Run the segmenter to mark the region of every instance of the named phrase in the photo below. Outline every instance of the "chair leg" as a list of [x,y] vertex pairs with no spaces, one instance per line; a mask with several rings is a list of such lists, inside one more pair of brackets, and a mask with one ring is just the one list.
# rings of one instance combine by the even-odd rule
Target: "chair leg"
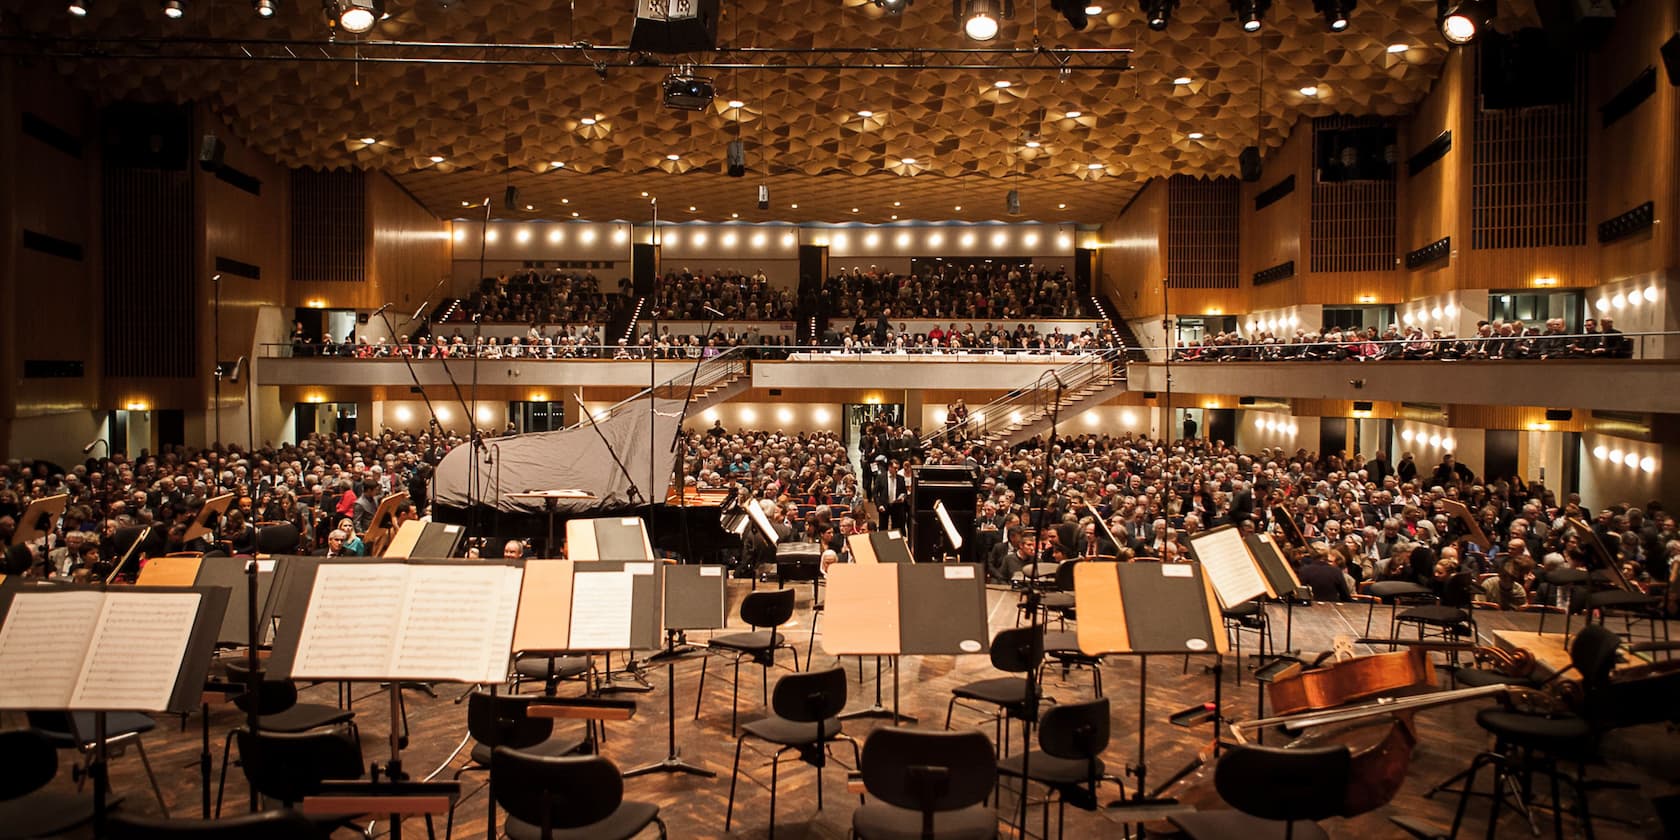
[[[1465,772],[1464,785],[1460,793],[1460,799],[1456,809],[1454,818],[1448,837],[1456,838],[1466,812],[1469,800],[1472,795],[1475,782],[1481,768],[1488,760],[1488,753],[1481,753],[1475,757]],[[1498,792],[1496,787],[1495,792],[1497,797]]]
[[945,723],[944,729],[949,730],[951,727],[952,714],[954,709],[954,705],[956,701],[956,697],[954,695],[948,703],[947,716]]
[[782,750],[778,750],[772,757],[772,782],[770,795],[769,836],[770,840],[774,839],[776,803],[778,782],[779,762]]
[[696,695],[694,719],[699,720],[700,712],[708,664],[711,657],[709,653],[702,656],[702,673]]
[[738,740],[731,776],[730,790],[726,815],[726,833],[730,828],[732,817],[733,805],[735,797],[741,751],[745,738]]
[[[1549,761],[1548,775],[1550,782],[1554,828],[1555,835],[1559,840],[1563,839],[1562,805],[1560,793],[1559,768],[1555,758]],[[1577,790],[1578,799],[1581,793]]]
[[221,813],[229,762],[233,734],[230,730],[224,741],[224,750],[216,799],[215,816],[219,818]]
[[733,736],[737,731],[738,709],[739,675],[739,667],[740,661],[738,656],[734,659],[733,666],[732,695],[731,732]]
[[169,808],[162,794],[161,790],[151,766],[141,738],[137,735],[134,743],[139,757],[143,766],[156,799],[165,818],[170,818]]

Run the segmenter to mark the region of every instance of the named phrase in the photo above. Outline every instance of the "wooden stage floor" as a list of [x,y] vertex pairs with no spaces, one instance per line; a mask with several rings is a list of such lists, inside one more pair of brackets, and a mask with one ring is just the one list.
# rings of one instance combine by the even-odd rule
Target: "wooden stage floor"
[[[716,779],[657,773],[625,781],[626,796],[658,803],[673,838],[767,836],[770,774],[767,749],[753,741],[746,748],[731,833],[723,828],[734,740],[729,731],[729,660],[714,659],[699,722],[691,719],[701,660],[696,656],[676,662],[677,740],[683,758],[719,772]],[[1443,827],[1449,824],[1458,796],[1423,797],[1432,785],[1460,770],[1488,741],[1473,721],[1477,702],[1426,710],[1419,715],[1421,737],[1405,786],[1392,803],[1372,813],[1323,823],[1333,837],[1385,838],[1406,836],[1389,822],[1390,815],[1406,815]],[[1160,656],[1149,660],[1148,769],[1152,785],[1166,779],[1211,739],[1211,728],[1183,729],[1167,722],[1170,712],[1212,699],[1212,678],[1193,660],[1186,675],[1181,657]],[[856,798],[845,796],[846,767],[832,762],[825,772],[826,808],[816,809],[814,768],[793,759],[782,762],[776,827],[783,838],[846,838]],[[941,727],[952,686],[994,675],[985,656],[905,657],[900,681],[902,709],[926,727]],[[1630,826],[1595,819],[1598,838],[1662,837],[1647,797],[1673,791],[1680,776],[1670,765],[1657,775],[1619,762],[1591,769],[1592,776],[1635,781],[1638,790],[1594,792],[1594,813],[1632,821]],[[418,691],[405,692],[413,742],[404,757],[409,772],[423,775],[445,762],[465,736],[465,705],[454,702],[464,687],[439,685],[436,700]],[[195,714],[182,730],[179,720],[167,717],[145,742],[176,816],[198,816],[199,720]],[[649,670],[652,692],[622,695],[639,701],[635,720],[608,724],[603,753],[624,769],[660,760],[666,752],[666,677],[662,666]],[[1134,762],[1137,742],[1139,660],[1112,656],[1104,666],[1104,687],[1113,704],[1112,739],[1104,759],[1114,773]],[[1293,642],[1299,650],[1327,651],[1336,636],[1359,637],[1365,623],[1365,605],[1321,605],[1294,610]],[[387,758],[388,704],[375,685],[356,685],[356,707],[367,761]],[[113,784],[128,808],[157,813],[138,759],[124,754],[112,763]],[[1112,814],[1067,809],[1067,837],[1120,837],[1125,829]],[[1236,686],[1236,668],[1227,666],[1224,696],[1228,716],[1252,718],[1257,694],[1251,675]],[[1046,693],[1064,703],[1092,695],[1090,673],[1048,671]],[[486,803],[482,791],[461,804],[456,821],[456,837],[484,838]],[[873,661],[864,668],[860,685],[856,659],[847,659],[852,709],[869,707],[876,695]],[[802,584],[793,625],[786,630],[804,658],[811,627],[810,586]],[[1495,629],[1533,630],[1538,616],[1483,611],[1478,616],[1484,639]],[[1669,764],[1680,763],[1680,743],[1658,728],[1632,739]],[[987,594],[993,631],[1013,626],[1015,595],[994,589]],[[757,667],[743,667],[742,718],[760,716]],[[223,735],[243,719],[230,705],[212,710],[211,722],[218,760]],[[1481,836],[1486,827],[1487,798],[1472,800],[1465,836]],[[1502,837],[1528,837],[1522,818],[1507,809],[1496,834]],[[958,708],[953,726],[993,730],[988,717]],[[246,797],[242,775],[232,771],[226,799],[236,808]],[[861,740],[884,720],[848,721],[845,731]],[[323,684],[304,691],[306,700],[333,703],[335,687]],[[748,583],[732,580],[729,593],[731,624]],[[1272,608],[1277,643],[1283,643],[1284,610]],[[821,652],[819,631],[815,666],[828,668],[836,661]],[[1375,633],[1384,633],[1386,608],[1379,608]],[[890,705],[892,677],[887,671],[882,692]],[[418,820],[405,827],[410,836],[424,836]],[[70,785],[66,762],[55,785]],[[1551,833],[1549,814],[1539,819],[1544,836]],[[582,725],[561,720],[557,734]],[[20,715],[7,714],[6,726],[21,725]],[[1106,785],[1102,800],[1115,799],[1116,788]],[[1245,634],[1245,653],[1252,653],[1253,634]],[[835,752],[849,765],[850,750],[842,747]],[[1572,819],[1565,824],[1572,836],[1580,834]],[[1036,807],[1030,828],[1039,830]],[[1561,628],[1553,615],[1548,630]]]

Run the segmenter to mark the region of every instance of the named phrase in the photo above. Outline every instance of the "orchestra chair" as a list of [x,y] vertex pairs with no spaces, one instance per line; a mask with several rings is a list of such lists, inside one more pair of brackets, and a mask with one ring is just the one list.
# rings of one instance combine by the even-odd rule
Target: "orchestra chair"
[[642,832],[648,825],[656,825],[661,839],[667,835],[656,804],[624,800],[622,774],[610,760],[601,756],[543,756],[499,745],[492,751],[490,786],[494,803],[507,813],[502,832],[513,840],[626,840]]
[[[83,772],[78,779],[87,779],[86,770],[97,749],[95,716],[93,712],[30,711],[25,714],[30,727],[46,737],[56,749],[75,749],[83,758]],[[106,723],[106,742],[108,750],[113,754],[130,744],[135,747],[162,813],[168,817],[169,811],[144,747],[142,736],[156,727],[156,720],[144,714],[129,712],[109,712]]]
[[[727,634],[714,637],[707,643],[707,651],[721,651],[733,655],[733,673],[731,735],[737,731],[739,682],[739,670],[742,659],[750,657],[761,669],[763,703],[769,703],[768,670],[774,663],[775,651],[786,648],[794,657],[792,670],[799,671],[797,650],[777,629],[791,619],[795,604],[795,592],[790,587],[746,594],[739,608],[740,618],[752,629],[748,632]],[[696,694],[695,719],[699,719],[710,655],[702,660],[702,674]]]
[[[364,770],[360,742],[349,735],[348,726],[300,733],[252,732],[244,728],[236,729],[234,735],[241,759],[241,766],[248,783],[257,794],[289,808],[299,806],[306,797],[316,795],[327,780],[356,780],[362,778]],[[310,821],[325,830],[340,825],[350,825],[350,820],[334,816]],[[221,805],[218,801],[217,814],[219,818]]]
[[556,696],[559,681],[591,675],[593,664],[590,656],[525,655],[514,658],[514,678],[512,690],[517,691],[526,680],[541,680],[544,686],[543,693],[548,696]]
[[739,737],[733,764],[725,827],[727,833],[731,825],[742,748],[750,736],[779,747],[772,756],[769,837],[774,838],[776,804],[780,757],[790,750],[797,750],[801,759],[817,769],[816,793],[818,810],[823,806],[823,787],[822,772],[827,762],[828,745],[835,740],[849,741],[854,751],[854,762],[861,762],[856,740],[842,733],[842,723],[837,717],[847,703],[847,676],[843,668],[835,667],[823,671],[791,674],[777,679],[771,703],[771,715],[745,724]]
[[[1045,785],[1057,800],[1057,838],[1062,837],[1065,821],[1065,806],[1071,799],[1078,808],[1095,811],[1097,787],[1102,780],[1115,778],[1105,774],[1105,766],[1100,756],[1110,742],[1110,705],[1108,699],[1099,699],[1087,702],[1054,706],[1044,713],[1038,731],[1039,749],[1033,750],[1025,763],[1027,780]],[[1024,773],[1022,756],[1012,756],[998,761],[998,775],[1020,779]],[[1050,795],[1043,801],[1043,826],[1040,836],[1048,837]],[[1024,784],[1021,796],[1027,796]]]
[[1326,840],[1330,836],[1316,821],[1341,815],[1353,760],[1347,745],[1289,749],[1250,745],[1229,746],[1214,766],[1215,791],[1233,810],[1209,810],[1169,817],[1170,821],[1193,840],[1229,840],[1236,837],[1273,838],[1281,836],[1286,840]]
[[[1025,720],[1030,712],[1028,692],[1030,680],[1024,676],[1003,676],[976,681],[954,688],[948,706],[945,727],[949,731],[955,705],[961,700],[995,706],[994,719],[998,749],[1006,756],[1008,748],[1004,730],[1004,721],[1009,718]],[[1028,674],[1040,668],[1044,660],[1045,634],[1041,625],[999,631],[992,640],[989,654],[993,668],[1008,674]]]
[[158,818],[119,813],[113,815],[108,828],[110,840],[316,840],[324,840],[327,836],[304,816],[290,809],[275,809],[215,820]]
[[[1476,723],[1496,739],[1492,749],[1478,754],[1470,763],[1449,836],[1457,837],[1481,767],[1493,766],[1492,804],[1487,831],[1489,838],[1495,835],[1507,788],[1514,793],[1531,791],[1531,776],[1537,771],[1549,777],[1555,835],[1563,839],[1561,782],[1571,787],[1582,828],[1588,838],[1593,836],[1588,799],[1589,785],[1584,778],[1584,765],[1595,756],[1602,731],[1598,718],[1606,711],[1599,702],[1616,662],[1621,640],[1615,633],[1598,625],[1587,625],[1575,637],[1570,646],[1571,666],[1580,677],[1582,715],[1569,713],[1553,714],[1513,710],[1498,705],[1479,710]],[[1577,772],[1567,777],[1559,770],[1559,761],[1575,762]],[[1517,807],[1527,811],[1526,802]]]
[[1434,601],[1434,595],[1428,588],[1412,581],[1399,580],[1374,581],[1362,594],[1370,597],[1364,638],[1370,638],[1370,628],[1375,608],[1378,602],[1386,603],[1391,606],[1391,620],[1390,639],[1394,636],[1394,618],[1400,602],[1429,601]]
[[[1263,604],[1255,599],[1221,610],[1222,621],[1229,638],[1234,641],[1236,662],[1236,685],[1242,686],[1242,674],[1247,668],[1247,661],[1242,652],[1242,640],[1244,632],[1254,632],[1259,651],[1257,655],[1263,660],[1267,657],[1269,649],[1275,651],[1275,641],[1272,636],[1269,618]],[[1189,663],[1189,655],[1184,657],[1186,671]]]
[[[33,729],[15,729],[0,733],[0,794],[0,838],[27,838],[60,835],[90,823],[94,815],[93,796],[44,790],[58,774],[57,748],[47,736]],[[114,797],[107,805],[112,808],[121,801]]]
[[911,838],[950,840],[991,840],[998,836],[998,817],[985,803],[996,782],[997,766],[994,747],[982,731],[943,732],[884,726],[873,731],[865,741],[859,769],[867,794],[875,799],[853,811],[852,834],[861,840],[904,840]]
[[[1103,697],[1101,664],[1102,657],[1085,654],[1079,648],[1077,642],[1077,631],[1065,630],[1065,619],[1070,618],[1078,619],[1070,602],[1062,612],[1064,628],[1056,631],[1046,631],[1044,635],[1044,653],[1060,666],[1064,681],[1069,670],[1077,668],[1090,670],[1093,680],[1094,697]],[[1097,557],[1066,561],[1058,566],[1056,573],[1056,592],[1051,594],[1065,594],[1070,601],[1073,596],[1073,575],[1076,564],[1090,560],[1102,562],[1105,558]],[[1040,667],[1040,684],[1042,680],[1043,671],[1052,665],[1046,660]]]
[[[1589,617],[1596,613],[1600,627],[1611,614],[1624,620],[1624,635],[1631,640],[1634,621],[1644,621],[1648,623],[1649,641],[1656,643],[1659,624],[1662,631],[1663,641],[1669,641],[1667,622],[1663,613],[1663,599],[1659,596],[1651,595],[1638,591],[1613,586],[1590,592],[1583,598],[1583,610]],[[1602,586],[1608,582],[1601,572],[1592,574],[1593,580]]]
[[[537,756],[561,756],[577,751],[584,743],[582,739],[551,739],[555,721],[551,718],[531,717],[526,713],[536,695],[496,694],[476,689],[467,699],[467,729],[473,743],[468,763],[455,771],[453,778],[458,781],[467,772],[490,772],[494,749],[507,747]],[[446,838],[451,836],[455,808],[480,790],[476,789],[452,803],[446,823]],[[489,808],[489,833],[493,837],[496,815],[493,796]]]
[[254,540],[256,553],[267,555],[294,555],[299,553],[301,533],[297,524],[289,521],[266,521],[256,523]]
[[[1586,570],[1560,566],[1545,573],[1542,578],[1551,588],[1554,593],[1561,589],[1566,595],[1563,604],[1564,624],[1563,635],[1568,638],[1570,630],[1571,615],[1582,610],[1582,600],[1586,595],[1590,577]],[[1538,633],[1544,635],[1547,610],[1541,611]]]
[[[1470,572],[1458,572],[1449,578],[1437,603],[1413,606],[1398,613],[1392,620],[1391,638],[1398,637],[1401,627],[1408,624],[1417,626],[1417,639],[1424,639],[1426,635],[1451,641],[1460,638],[1473,643],[1479,638],[1473,611],[1476,599],[1475,575]],[[1456,665],[1457,651],[1450,653]]]
[[[359,738],[354,712],[334,705],[298,702],[298,689],[292,681],[268,679],[265,674],[256,691],[241,692],[232,698],[237,708],[248,715],[254,712],[257,716],[259,732],[297,733],[334,726],[347,726],[352,738]],[[225,737],[217,799],[219,812],[227,777],[231,749],[236,729]],[[228,682],[242,686],[250,684],[250,672],[246,663],[230,660],[227,665]]]

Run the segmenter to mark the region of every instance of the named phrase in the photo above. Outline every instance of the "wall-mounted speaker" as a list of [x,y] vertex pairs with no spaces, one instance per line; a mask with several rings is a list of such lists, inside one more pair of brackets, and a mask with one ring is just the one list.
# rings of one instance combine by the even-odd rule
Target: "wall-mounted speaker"
[[1142,393],[1145,400],[1157,399],[1157,392],[1153,391],[1146,391]]
[[1246,182],[1256,182],[1262,177],[1262,168],[1260,152],[1257,146],[1247,146],[1239,153],[1239,166],[1241,179]]
[[518,196],[519,192],[517,187],[509,184],[504,191],[504,208],[510,211],[519,209],[518,200]]
[[204,134],[201,140],[199,159],[201,167],[208,171],[214,171],[221,167],[224,159],[225,146],[215,134]]
[[767,185],[760,185],[758,188],[757,207],[761,210],[766,210],[770,209],[770,193]]
[[1572,420],[1573,416],[1573,411],[1569,409],[1547,409],[1545,412],[1545,420],[1552,421],[1564,422]]
[[1369,412],[1373,410],[1373,401],[1353,401],[1351,410]]
[[1250,396],[1241,396],[1238,400],[1239,405],[1246,406],[1251,406],[1257,404],[1257,398]]
[[1006,209],[1009,215],[1019,215],[1021,212],[1020,195],[1018,189],[1010,189],[1006,195]]
[[727,145],[726,151],[727,165],[726,174],[730,177],[743,177],[746,173],[746,162],[743,143],[739,140],[731,140]]

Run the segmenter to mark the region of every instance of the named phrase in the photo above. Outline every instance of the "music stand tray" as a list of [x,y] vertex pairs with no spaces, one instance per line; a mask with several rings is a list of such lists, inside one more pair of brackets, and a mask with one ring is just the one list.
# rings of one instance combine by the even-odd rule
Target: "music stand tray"
[[187,543],[204,536],[214,534],[226,512],[233,502],[235,494],[229,493],[207,499],[199,512],[183,535],[183,542]]

